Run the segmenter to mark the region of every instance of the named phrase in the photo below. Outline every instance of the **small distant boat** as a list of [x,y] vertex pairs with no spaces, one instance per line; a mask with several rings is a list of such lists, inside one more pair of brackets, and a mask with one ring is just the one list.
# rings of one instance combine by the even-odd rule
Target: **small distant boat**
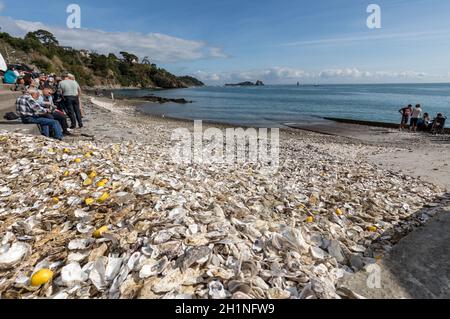
[[312,86],[317,87],[321,86],[319,84],[320,78],[318,77],[317,76],[315,84]]
[[300,86],[300,82],[297,82],[297,86],[299,87]]

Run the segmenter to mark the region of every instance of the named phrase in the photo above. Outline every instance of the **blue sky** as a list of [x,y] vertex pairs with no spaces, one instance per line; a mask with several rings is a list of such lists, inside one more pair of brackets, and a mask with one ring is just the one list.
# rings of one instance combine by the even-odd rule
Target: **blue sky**
[[[4,30],[19,36],[34,28],[45,27],[57,35],[62,44],[93,49],[99,52],[129,50],[141,56],[147,55],[157,63],[178,74],[192,74],[211,84],[219,84],[233,81],[262,79],[270,83],[320,82],[329,83],[420,82],[450,82],[450,0],[323,0],[319,1],[293,0],[263,0],[253,1],[233,0],[213,1],[198,0],[182,1],[176,0],[154,1],[83,1],[40,0],[38,6],[36,1],[21,0],[17,1],[1,1],[0,24]],[[66,26],[66,8],[71,2],[81,6],[82,30],[68,30]],[[374,2],[381,7],[382,29],[369,29],[366,24],[367,16],[366,7]]]

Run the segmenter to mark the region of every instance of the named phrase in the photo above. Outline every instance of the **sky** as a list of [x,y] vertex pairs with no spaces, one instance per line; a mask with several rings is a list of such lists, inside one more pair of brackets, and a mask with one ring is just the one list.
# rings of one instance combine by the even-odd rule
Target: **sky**
[[[323,83],[399,83],[450,82],[450,0],[277,0],[188,0],[142,1],[32,0],[0,1],[0,28],[15,36],[23,36],[28,32],[43,28],[54,33],[62,45],[94,50],[99,53],[126,51],[134,53],[141,57],[148,56],[150,60],[178,75],[192,75],[211,85],[261,80],[268,84]],[[72,2],[81,8],[81,29],[69,29],[66,22],[70,14],[65,11]],[[380,7],[381,28],[370,29],[366,21],[372,13],[366,12],[369,4],[376,4]]]

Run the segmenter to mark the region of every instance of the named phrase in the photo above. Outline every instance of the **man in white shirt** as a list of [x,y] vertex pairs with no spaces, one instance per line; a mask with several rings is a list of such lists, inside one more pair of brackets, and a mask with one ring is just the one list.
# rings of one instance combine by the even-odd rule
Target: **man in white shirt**
[[78,121],[79,128],[83,128],[82,118],[80,109],[79,98],[79,94],[81,90],[77,82],[70,78],[74,76],[70,74],[65,76],[64,80],[59,83],[58,89],[60,90],[64,100],[64,104],[68,115],[71,121],[71,129],[75,129]]
[[418,123],[422,115],[422,109],[420,104],[417,104],[415,108],[412,110],[411,121],[411,130],[415,132],[417,131]]
[[77,84],[78,88],[78,96],[80,111],[82,118],[84,117],[84,113],[83,106],[80,99],[82,92],[80,86],[76,80],[75,76],[72,74],[70,74],[68,75],[71,80],[72,80]]

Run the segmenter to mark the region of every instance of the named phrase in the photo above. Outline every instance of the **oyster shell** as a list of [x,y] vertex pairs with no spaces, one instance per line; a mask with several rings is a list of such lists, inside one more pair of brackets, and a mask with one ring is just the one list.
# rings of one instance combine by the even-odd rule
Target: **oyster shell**
[[88,279],[88,275],[83,271],[79,263],[75,262],[74,262],[64,266],[61,270],[61,280],[63,285],[68,287],[72,287],[76,285],[78,285],[84,282]]
[[17,242],[10,247],[5,249],[0,255],[0,270],[6,270],[12,268],[23,260],[30,254],[31,250],[31,246],[25,243]]

